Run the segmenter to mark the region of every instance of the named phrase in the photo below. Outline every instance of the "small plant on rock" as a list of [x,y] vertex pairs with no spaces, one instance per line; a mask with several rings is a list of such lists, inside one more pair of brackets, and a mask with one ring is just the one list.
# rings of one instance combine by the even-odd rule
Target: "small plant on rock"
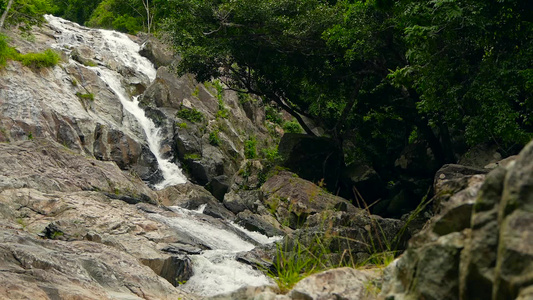
[[204,115],[199,111],[194,108],[190,109],[186,108],[182,108],[177,112],[176,116],[183,119],[187,120],[193,123],[195,123],[200,122],[204,120]]
[[213,130],[215,131],[210,132],[209,137],[209,143],[214,146],[219,146],[221,143],[221,141],[219,137],[219,131],[217,130]]
[[256,138],[252,136],[247,139],[244,144],[244,151],[245,157],[249,159],[253,159],[257,157],[257,151],[256,146],[257,148],[257,142]]

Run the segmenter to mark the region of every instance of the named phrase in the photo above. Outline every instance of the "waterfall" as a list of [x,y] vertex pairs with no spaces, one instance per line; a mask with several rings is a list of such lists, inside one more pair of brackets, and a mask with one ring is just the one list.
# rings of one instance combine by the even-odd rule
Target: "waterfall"
[[[90,29],[54,16],[46,15],[46,18],[50,25],[57,29],[60,33],[56,47],[67,49],[81,44],[91,47],[98,57],[104,58],[109,61],[117,62],[140,75],[146,77],[151,83],[156,77],[156,70],[150,61],[139,54],[140,46],[134,42],[125,34],[113,31],[100,29]],[[146,116],[136,97],[131,98],[122,86],[122,75],[108,67],[103,62],[97,66],[86,68],[94,70],[115,94],[125,109],[134,116],[143,130],[150,150],[154,155],[165,180],[155,185],[155,189],[162,189],[168,186],[185,183],[187,180],[178,166],[168,159],[164,159],[161,154],[162,137],[160,133],[160,129],[156,127],[152,120]]]
[[[175,231],[179,236],[183,234],[209,248],[198,255],[189,255],[193,263],[194,275],[184,284],[179,287],[189,292],[204,296],[210,296],[233,291],[243,286],[256,286],[272,284],[271,280],[260,271],[235,260],[237,253],[252,250],[255,244],[263,244],[272,243],[282,237],[269,238],[258,233],[248,231],[236,225],[226,221],[215,224],[211,222],[202,214],[203,206],[196,211],[192,211],[177,207],[172,207],[176,215],[172,217],[165,216],[154,213],[149,214],[151,218],[167,225]],[[156,71],[152,64],[138,53],[140,47],[124,34],[113,31],[87,28],[60,18],[47,15],[46,19],[58,34],[56,47],[68,52],[73,47],[83,45],[92,49],[99,66],[83,66],[99,76],[115,94],[125,110],[135,117],[138,123],[144,132],[147,144],[157,160],[158,165],[165,179],[154,187],[158,190],[168,186],[183,183],[187,180],[177,165],[168,160],[163,159],[160,153],[161,149],[162,138],[160,131],[150,119],[146,116],[144,111],[139,105],[137,98],[129,96],[122,84],[123,78],[121,74],[115,70],[117,63],[132,70],[140,77],[144,77],[151,82],[156,78]],[[109,67],[108,64],[114,64],[115,68]],[[245,234],[249,238],[242,238]]]
[[[255,246],[230,230],[220,228],[220,225],[212,224],[203,218],[201,213],[184,209],[179,207],[170,207],[181,217],[171,218],[155,214],[151,215],[153,218],[168,225],[177,231],[188,235],[211,249],[205,251],[200,255],[190,255],[194,268],[194,274],[181,288],[186,291],[205,296],[212,296],[233,291],[243,286],[258,286],[272,284],[271,280],[260,271],[254,269],[250,266],[239,262],[235,260],[237,253],[252,250]],[[282,238],[280,237],[269,238],[258,233],[249,231],[235,224],[227,224],[260,244],[269,244]]]

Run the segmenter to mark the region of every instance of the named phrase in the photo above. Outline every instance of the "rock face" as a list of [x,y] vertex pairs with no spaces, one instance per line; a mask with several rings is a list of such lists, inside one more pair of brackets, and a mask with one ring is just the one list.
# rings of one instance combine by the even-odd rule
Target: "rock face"
[[[439,204],[440,213],[432,219],[425,229],[412,239],[406,252],[387,269],[381,296],[386,299],[530,299],[533,288],[533,206],[533,143],[529,143],[512,163],[506,162],[507,167],[498,167],[487,175],[485,181],[477,169],[449,165],[436,175],[436,186],[442,190],[466,187]],[[447,175],[450,169],[455,169],[454,176]],[[459,172],[463,172],[464,176],[459,176]]]
[[[166,274],[179,272],[182,277],[191,269],[179,263],[178,256],[157,250],[177,241],[187,242],[186,238],[181,239],[168,227],[151,219],[147,211],[165,213],[150,203],[158,203],[157,195],[139,179],[121,171],[114,163],[95,160],[75,153],[61,145],[47,139],[37,138],[32,140],[0,144],[0,182],[0,231],[2,266],[2,287],[0,291],[0,298],[7,299],[47,299],[51,298],[66,299],[78,297],[87,299],[146,298],[166,299],[195,298],[171,286],[172,280],[164,280]],[[166,262],[159,270],[149,260]],[[138,260],[147,262],[144,267]]]

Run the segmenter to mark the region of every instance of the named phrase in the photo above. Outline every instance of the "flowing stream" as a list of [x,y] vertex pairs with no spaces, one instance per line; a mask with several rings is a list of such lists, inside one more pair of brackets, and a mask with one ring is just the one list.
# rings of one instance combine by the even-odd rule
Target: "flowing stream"
[[[263,273],[235,260],[236,254],[240,252],[253,250],[254,246],[251,240],[258,244],[265,244],[273,242],[279,238],[268,238],[260,234],[248,231],[228,222],[223,222],[224,226],[216,225],[211,222],[199,211],[191,211],[177,207],[172,207],[178,217],[168,217],[156,214],[150,214],[151,218],[167,225],[178,233],[184,233],[210,249],[204,251],[199,255],[190,255],[193,265],[194,275],[184,284],[179,287],[193,293],[204,296],[210,296],[233,291],[243,286],[258,286],[273,283]],[[127,35],[113,31],[87,28],[63,19],[47,15],[46,19],[58,35],[54,47],[66,50],[82,45],[90,48],[94,51],[98,66],[85,67],[95,72],[109,87],[114,93],[126,111],[134,116],[143,130],[150,149],[156,157],[159,167],[162,172],[164,180],[156,185],[155,189],[162,189],[168,186],[185,183],[186,179],[177,165],[168,160],[162,158],[160,153],[162,140],[159,129],[155,125],[145,114],[144,110],[140,107],[137,98],[129,96],[122,84],[124,79],[120,73],[116,71],[117,63],[132,70],[140,77],[144,77],[151,82],[156,78],[156,70],[150,62],[139,54],[140,46],[131,40]],[[246,235],[248,239],[242,237]]]
[[179,167],[168,159],[164,159],[161,154],[162,137],[159,129],[145,114],[136,97],[131,98],[122,85],[122,76],[118,72],[107,67],[110,61],[115,65],[117,64],[130,69],[140,76],[145,76],[151,83],[156,77],[156,70],[151,62],[139,54],[140,46],[134,42],[125,34],[109,30],[91,29],[63,19],[48,15],[46,18],[50,25],[60,32],[57,47],[64,49],[69,49],[75,46],[83,45],[91,48],[95,53],[95,57],[101,59],[98,66],[87,67],[97,73],[115,94],[125,109],[136,118],[143,130],[150,150],[155,156],[163,176],[164,180],[156,185],[155,189],[162,189],[168,186],[185,183],[187,180]]

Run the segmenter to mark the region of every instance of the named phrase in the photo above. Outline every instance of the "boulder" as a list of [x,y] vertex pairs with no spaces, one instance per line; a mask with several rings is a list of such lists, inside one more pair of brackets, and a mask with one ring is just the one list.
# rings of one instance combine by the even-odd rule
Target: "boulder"
[[268,216],[261,216],[253,213],[248,210],[246,210],[237,214],[237,219],[236,223],[242,226],[250,231],[255,231],[260,233],[269,237],[279,236],[283,236],[284,232],[281,230],[281,226],[276,221],[271,218],[268,218]]
[[294,229],[302,227],[309,216],[326,210],[341,209],[351,213],[359,211],[353,205],[344,199],[333,195],[320,187],[304,179],[300,178],[293,173],[283,171],[267,180],[260,189],[264,193],[263,204],[274,214],[279,222],[284,225]]
[[201,209],[202,213],[216,218],[220,218],[228,220],[235,220],[235,215],[224,207],[224,205],[215,198],[203,187],[190,183],[172,186],[156,192],[157,193],[162,204],[169,206],[179,206],[191,210],[197,210]]
[[163,43],[159,40],[151,36],[147,36],[141,46],[139,53],[143,56],[149,59],[155,66],[157,68],[164,66],[169,66],[172,62],[176,60],[176,56],[174,52],[169,46]]
[[[355,196],[353,193],[359,193],[362,198],[368,203],[372,203],[378,199],[386,196],[387,192],[386,186],[377,172],[370,166],[366,164],[354,163],[349,165],[348,165],[344,171],[343,177],[349,192],[353,192],[348,198],[354,198]],[[354,187],[356,191],[353,190]]]
[[514,162],[505,162],[485,176],[478,174],[478,169],[451,166],[451,170],[459,168],[470,176],[452,172],[437,174],[437,187],[447,189],[458,189],[467,185],[465,189],[451,194],[448,200],[440,205],[440,212],[430,220],[424,229],[410,240],[408,250],[394,263],[389,266],[385,276],[381,297],[388,299],[526,299],[531,295],[533,279],[533,212],[533,142],[525,147]]
[[155,274],[152,270],[139,264],[136,258],[117,249],[98,243],[83,241],[70,242],[37,239],[29,233],[10,229],[3,229],[0,234],[0,266],[3,271],[0,275],[1,284],[0,291],[0,297],[4,299],[48,299],[52,298],[61,299],[128,299],[145,298],[168,299],[196,299],[194,297],[176,289],[168,282]]
[[290,299],[329,300],[343,299],[350,300],[368,300],[375,299],[378,290],[377,286],[372,288],[373,282],[379,275],[381,271],[373,269],[359,270],[344,267],[329,270],[308,276],[297,283],[287,295]]

